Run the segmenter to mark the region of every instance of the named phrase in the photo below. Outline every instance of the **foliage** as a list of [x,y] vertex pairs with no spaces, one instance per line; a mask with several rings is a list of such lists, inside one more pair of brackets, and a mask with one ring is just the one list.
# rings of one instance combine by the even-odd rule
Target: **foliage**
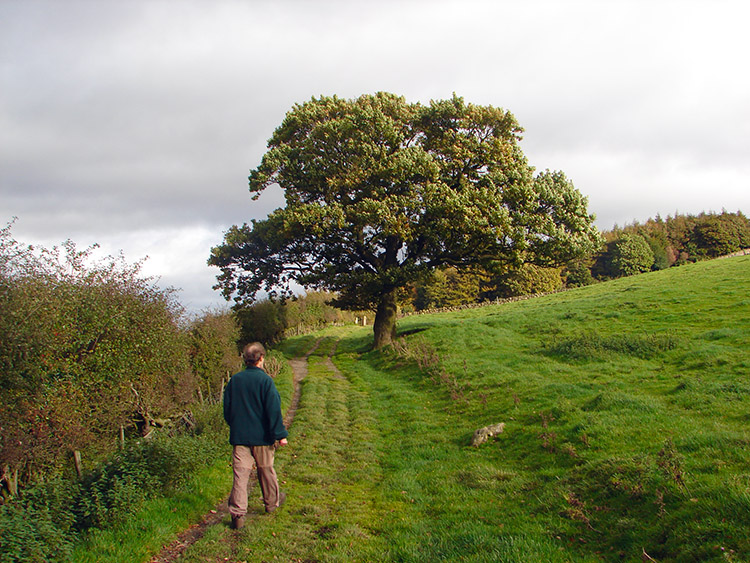
[[355,321],[355,314],[343,311],[332,305],[333,295],[326,292],[311,291],[303,295],[287,299],[264,299],[248,304],[240,304],[235,307],[235,315],[240,324],[240,334],[239,341],[243,343],[257,341],[270,345],[277,343],[286,336],[310,333],[330,325]]
[[284,304],[281,300],[264,299],[250,304],[245,304],[235,307],[235,313],[240,326],[240,342],[251,342],[256,341],[268,344],[279,341],[288,327],[285,316]]
[[103,463],[87,473],[80,482],[58,476],[25,489],[20,497],[0,507],[0,559],[7,563],[36,562],[69,562],[73,545],[85,533],[95,528],[99,530],[117,526],[140,508],[146,500],[178,488],[199,468],[214,461],[225,449],[225,430],[219,404],[195,410],[196,425],[193,431],[172,436],[163,430],[154,439],[131,442],[125,450],[113,454]]
[[563,275],[565,280],[565,286],[569,288],[587,286],[596,282],[591,272],[591,267],[581,260],[569,262],[563,271]]
[[271,213],[267,219],[229,229],[222,245],[213,248],[209,263],[222,269],[217,285],[228,299],[252,300],[259,291],[289,290],[292,280],[304,286],[335,291],[337,306],[348,310],[375,309],[375,347],[390,343],[394,337],[398,292],[441,266],[516,264],[526,261],[549,265],[584,255],[594,249],[599,237],[586,210],[586,201],[561,172],[543,172],[535,177],[519,147],[521,129],[511,113],[498,108],[467,104],[460,98],[431,102],[429,106],[407,104],[403,98],[385,92],[349,100],[325,96],[294,107],[274,134],[260,165],[250,174],[250,187],[257,197],[267,186],[278,184],[285,192],[286,206]]
[[416,285],[416,294],[413,307],[417,310],[423,310],[432,308],[453,307],[479,301],[483,286],[483,282],[487,281],[488,275],[477,268],[460,269],[451,266],[444,268],[438,268],[431,273],[426,280]]
[[696,225],[692,233],[691,242],[695,249],[696,254],[712,258],[733,253],[742,249],[750,247],[750,221],[740,214],[735,215],[724,213],[716,216],[708,216]]
[[[725,255],[750,247],[750,221],[742,212],[730,213],[723,210],[721,214],[703,212],[697,215],[683,215],[677,214],[673,217],[649,219],[643,224],[635,223],[622,228],[615,226],[614,230],[602,232],[607,244],[605,249],[599,253],[591,270],[596,278],[607,279],[649,270],[661,270],[672,266]],[[653,263],[647,266],[649,254],[636,237],[642,237],[647,243],[653,255]]]
[[78,491],[76,486],[58,477],[26,491],[23,498],[14,502],[0,506],[0,560],[9,563],[65,563],[69,560],[75,536],[72,529],[73,517],[70,509]]
[[207,312],[192,322],[189,331],[189,340],[190,344],[189,355],[192,372],[197,380],[199,397],[206,400],[216,400],[220,397],[224,380],[241,368],[238,350],[238,343],[240,339],[240,330],[235,315],[228,312]]
[[0,231],[0,379],[0,467],[4,495],[14,496],[18,484],[23,485],[71,470],[72,451],[81,450],[89,466],[115,448],[122,427],[130,434],[147,434],[157,421],[182,408],[195,398],[196,380],[206,381],[218,367],[208,365],[235,348],[230,317],[208,316],[196,322],[189,334],[173,290],[157,288],[152,279],[140,276],[141,263],[128,264],[122,256],[94,259],[95,246],[80,252],[71,240],[51,249],[30,247],[15,240],[8,225]]
[[633,275],[639,273],[650,271],[654,263],[654,254],[647,242],[642,236],[633,234],[625,234],[613,244],[611,255],[611,270],[615,277],[619,277]]
[[554,268],[538,266],[531,264],[524,264],[517,268],[512,268],[492,279],[495,288],[489,296],[493,298],[502,298],[553,292],[562,289],[563,285],[561,274],[561,268]]
[[315,331],[327,326],[349,322],[353,322],[357,311],[351,312],[344,311],[334,306],[335,295],[322,291],[312,291],[300,296],[296,296],[283,302],[285,325],[285,337],[294,334],[303,334]]
[[[108,461],[87,474],[80,484],[80,492],[73,505],[76,528],[83,531],[92,528],[102,529],[115,525],[140,508],[145,500],[179,486],[191,472],[214,459],[225,447],[223,432],[201,432],[201,434],[183,434],[173,437],[160,432],[155,439],[140,441],[130,444],[128,448],[111,456]],[[220,419],[218,406],[208,411],[213,418]]]

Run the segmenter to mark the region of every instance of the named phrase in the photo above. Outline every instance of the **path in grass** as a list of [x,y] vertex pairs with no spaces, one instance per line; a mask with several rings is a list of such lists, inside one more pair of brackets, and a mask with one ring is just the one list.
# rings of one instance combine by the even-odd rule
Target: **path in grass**
[[563,545],[549,535],[544,522],[531,519],[518,496],[523,483],[519,472],[498,468],[500,452],[468,447],[473,423],[461,420],[462,405],[413,370],[404,370],[397,359],[380,359],[380,354],[368,354],[362,344],[368,333],[343,330],[325,333],[317,351],[308,359],[308,376],[304,379],[302,397],[289,446],[276,458],[281,486],[290,493],[285,507],[271,515],[262,515],[260,499],[256,497],[250,526],[237,532],[225,526],[214,526],[184,553],[180,563],[272,561],[348,562],[355,561],[543,561],[555,563],[572,560]]
[[[186,563],[213,561],[315,561],[332,560],[349,561],[378,560],[385,549],[381,526],[383,511],[379,486],[382,481],[382,469],[379,461],[382,443],[372,411],[369,390],[363,382],[346,371],[342,374],[331,360],[341,335],[338,331],[327,332],[307,362],[308,373],[302,384],[301,402],[295,416],[295,429],[290,436],[289,446],[280,451],[276,463],[281,487],[290,494],[283,509],[269,515],[263,514],[260,498],[251,498],[248,525],[238,532],[226,526],[212,526],[201,539],[184,551],[180,561]],[[251,495],[260,497],[256,487]]]
[[[203,517],[200,521],[178,535],[177,539],[163,548],[159,554],[150,559],[150,563],[171,563],[178,560],[187,549],[203,537],[209,528],[218,524],[229,514],[228,507],[228,499],[225,499]],[[314,352],[320,343],[319,339],[305,355],[294,359],[289,362],[293,372],[294,390],[290,405],[284,417],[284,423],[287,428],[291,428],[300,400],[302,387],[301,383],[307,375],[307,367],[308,357]],[[251,483],[256,480],[255,469],[250,477]]]

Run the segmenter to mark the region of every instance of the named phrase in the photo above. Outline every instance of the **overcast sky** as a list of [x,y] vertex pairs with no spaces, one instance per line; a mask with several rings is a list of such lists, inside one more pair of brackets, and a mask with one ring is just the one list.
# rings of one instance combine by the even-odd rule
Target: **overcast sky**
[[211,247],[221,243],[227,227],[263,217],[284,203],[280,193],[269,192],[253,203],[247,188],[247,173],[259,164],[268,139],[293,105],[323,94],[351,98],[380,91],[394,92],[415,103],[461,95],[468,102],[510,109],[525,130],[521,147],[535,168],[563,170],[585,196],[601,230],[651,217],[706,211],[750,211],[750,75],[748,71],[750,4],[747,0],[516,1],[428,0],[368,1],[0,0],[0,228],[17,216],[12,232],[19,241],[50,246],[72,238],[81,248],[98,242],[108,254],[122,250],[130,263],[147,256],[145,273],[161,277],[161,285],[181,287],[180,302],[194,312],[225,303],[212,288],[218,270],[205,266]]

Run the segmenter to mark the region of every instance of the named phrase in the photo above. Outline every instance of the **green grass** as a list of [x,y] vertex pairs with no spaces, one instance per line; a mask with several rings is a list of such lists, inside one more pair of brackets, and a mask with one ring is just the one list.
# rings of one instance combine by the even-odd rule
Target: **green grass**
[[[136,513],[107,529],[93,529],[75,545],[71,560],[77,563],[138,563],[147,561],[163,547],[176,539],[178,533],[199,522],[202,517],[228,496],[232,481],[231,464],[231,447],[228,443],[228,430],[221,419],[220,409],[216,409],[218,420],[211,420],[214,426],[226,430],[225,435],[213,428],[206,433],[207,439],[215,439],[218,433],[226,443],[225,454],[218,457],[215,461],[191,475],[187,475],[182,483],[167,496],[146,501]],[[275,380],[281,399],[283,412],[287,409],[293,394],[293,375],[289,367],[285,366]],[[272,355],[281,355],[274,351]]]
[[77,563],[103,563],[107,562],[128,563],[137,563],[149,560],[162,546],[171,542],[178,533],[201,519],[203,515],[216,506],[226,494],[231,485],[230,458],[227,456],[213,465],[198,472],[190,480],[189,485],[169,496],[148,501],[142,509],[133,517],[126,520],[123,524],[104,530],[92,530],[80,543],[75,546],[71,560]]
[[[401,351],[370,352],[371,329],[339,328],[285,342],[282,348],[290,357],[306,351],[319,338],[324,338],[313,356],[288,446],[278,452],[276,468],[289,497],[286,505],[272,516],[261,514],[259,498],[247,529],[232,532],[224,521],[188,550],[182,561],[550,561],[641,561],[644,552],[658,561],[750,561],[750,259],[740,257],[701,263],[633,277],[530,300],[451,313],[409,317],[400,321]],[[474,429],[505,421],[505,432],[477,448],[469,445]],[[336,377],[323,360],[335,348],[333,360],[345,377]],[[424,360],[422,370],[407,353]]]

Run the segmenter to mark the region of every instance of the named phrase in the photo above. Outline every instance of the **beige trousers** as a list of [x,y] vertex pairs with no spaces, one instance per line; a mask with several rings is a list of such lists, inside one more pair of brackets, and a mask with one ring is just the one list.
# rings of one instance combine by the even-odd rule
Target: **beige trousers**
[[274,465],[275,446],[244,446],[238,445],[233,447],[233,473],[234,477],[233,484],[229,499],[229,510],[231,515],[235,517],[243,516],[247,513],[248,501],[248,482],[255,463],[257,467],[257,474],[266,510],[278,507],[279,503],[279,487]]

